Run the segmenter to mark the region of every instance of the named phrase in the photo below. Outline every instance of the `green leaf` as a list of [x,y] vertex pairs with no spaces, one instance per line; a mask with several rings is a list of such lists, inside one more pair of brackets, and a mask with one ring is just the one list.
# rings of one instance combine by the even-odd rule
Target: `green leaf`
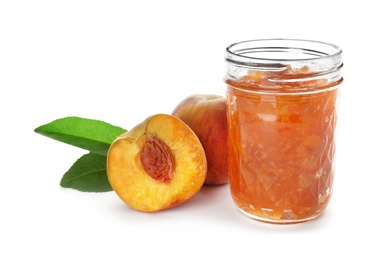
[[61,180],[60,185],[65,188],[70,188],[86,192],[105,192],[113,190],[109,182],[107,177],[106,166],[106,156],[96,154],[92,153],[88,153],[79,158],[72,166],[64,175]]
[[126,130],[120,127],[114,126],[108,123],[98,120],[89,119],[77,117],[67,117],[55,120],[50,123],[38,127],[34,130],[35,132],[53,139],[85,149],[90,151],[90,152],[106,156],[109,148],[113,141],[120,135],[126,132]]

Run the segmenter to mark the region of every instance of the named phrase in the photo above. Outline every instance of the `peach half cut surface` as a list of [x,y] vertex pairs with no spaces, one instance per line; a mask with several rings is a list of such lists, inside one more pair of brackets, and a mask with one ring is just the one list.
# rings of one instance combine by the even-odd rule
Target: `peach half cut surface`
[[145,212],[153,212],[177,206],[192,198],[201,188],[205,180],[207,171],[207,164],[205,152],[197,136],[183,121],[174,116],[163,114],[157,114],[149,117],[129,131],[118,137],[110,146],[107,157],[107,173],[110,184],[118,196],[128,205],[134,209]]

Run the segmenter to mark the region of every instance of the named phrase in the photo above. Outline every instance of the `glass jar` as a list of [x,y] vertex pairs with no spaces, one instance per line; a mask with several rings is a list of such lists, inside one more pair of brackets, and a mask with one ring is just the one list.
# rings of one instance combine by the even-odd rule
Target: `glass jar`
[[337,105],[339,85],[342,81],[341,70],[342,66],[341,49],[335,45],[316,41],[289,39],[262,39],[236,43],[227,47],[226,52],[227,73],[225,79],[227,87],[229,159],[230,191],[235,204],[245,215],[258,220],[273,223],[296,223],[315,219],[323,213],[330,200],[333,189],[335,142],[335,132],[337,120]]

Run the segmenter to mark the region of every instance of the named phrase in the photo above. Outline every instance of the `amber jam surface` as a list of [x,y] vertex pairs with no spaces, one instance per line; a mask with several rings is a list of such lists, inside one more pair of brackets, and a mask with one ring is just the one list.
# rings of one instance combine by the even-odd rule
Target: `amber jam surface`
[[228,103],[230,188],[233,199],[239,209],[248,216],[263,221],[277,223],[291,223],[307,221],[315,218],[321,215],[328,204],[332,193],[334,170],[335,143],[334,134],[337,118],[336,112],[339,80],[330,83],[326,80],[308,76],[307,67],[295,71],[288,66],[285,70],[273,72],[251,71],[235,80],[226,79]]

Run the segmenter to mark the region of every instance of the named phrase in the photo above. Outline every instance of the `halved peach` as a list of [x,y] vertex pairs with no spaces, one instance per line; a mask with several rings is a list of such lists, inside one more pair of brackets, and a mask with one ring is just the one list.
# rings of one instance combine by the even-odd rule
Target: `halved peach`
[[107,157],[107,173],[110,184],[119,197],[128,205],[137,210],[147,212],[153,212],[177,206],[194,196],[201,188],[206,178],[207,168],[206,156],[203,148],[197,136],[183,121],[174,116],[163,114],[157,114],[149,117],[129,131],[120,136],[114,141],[109,149]]

